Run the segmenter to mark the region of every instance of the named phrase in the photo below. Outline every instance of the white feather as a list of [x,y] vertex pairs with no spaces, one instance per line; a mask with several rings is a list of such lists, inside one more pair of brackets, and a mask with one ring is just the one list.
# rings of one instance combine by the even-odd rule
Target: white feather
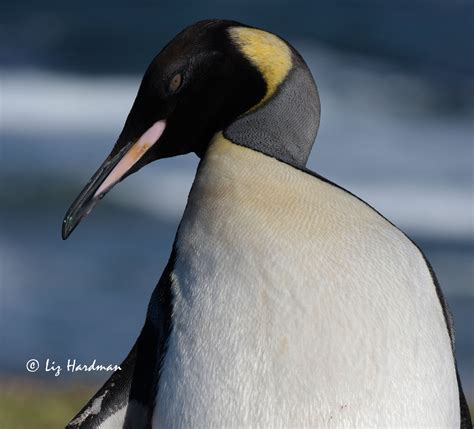
[[441,307],[428,269],[420,252],[403,234],[369,207],[345,191],[269,157],[216,137],[198,172],[178,234],[176,263],[172,278],[174,300],[173,325],[162,369],[152,427],[378,427],[459,427],[458,391],[450,342]]
[[107,417],[98,427],[98,429],[113,429],[122,428],[124,423],[127,409],[127,406],[121,408],[114,413]]

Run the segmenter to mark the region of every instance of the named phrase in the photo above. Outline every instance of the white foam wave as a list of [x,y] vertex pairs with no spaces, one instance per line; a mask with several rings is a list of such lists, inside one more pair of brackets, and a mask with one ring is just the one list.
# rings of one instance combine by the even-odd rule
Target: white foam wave
[[3,132],[7,133],[34,136],[40,133],[54,134],[83,133],[118,133],[121,128],[135,97],[140,82],[139,78],[122,78],[110,77],[92,78],[52,74],[47,72],[31,72],[25,71],[11,72],[1,71],[1,125]]

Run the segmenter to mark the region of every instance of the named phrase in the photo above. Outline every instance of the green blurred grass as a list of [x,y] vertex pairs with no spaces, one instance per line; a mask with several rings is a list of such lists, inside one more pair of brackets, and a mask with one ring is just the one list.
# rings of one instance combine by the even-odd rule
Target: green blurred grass
[[11,380],[0,382],[0,429],[48,429],[63,428],[85,404],[100,386],[69,384],[61,384],[42,382],[31,382],[31,380]]

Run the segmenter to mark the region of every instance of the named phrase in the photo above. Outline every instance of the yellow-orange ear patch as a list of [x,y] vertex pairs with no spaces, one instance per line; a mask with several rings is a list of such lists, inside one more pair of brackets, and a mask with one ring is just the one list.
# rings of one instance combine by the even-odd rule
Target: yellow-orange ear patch
[[265,102],[271,96],[286,77],[292,66],[292,56],[289,46],[282,40],[278,37],[265,31],[251,28],[241,27],[231,27],[229,31],[232,39],[237,45],[241,51],[258,69],[266,81],[267,87],[267,91],[263,99],[254,108],[259,106]]

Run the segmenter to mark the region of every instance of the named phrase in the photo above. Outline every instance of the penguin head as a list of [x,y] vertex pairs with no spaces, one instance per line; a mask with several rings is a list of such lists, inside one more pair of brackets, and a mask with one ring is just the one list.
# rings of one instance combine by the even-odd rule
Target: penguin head
[[319,124],[319,99],[315,85],[307,66],[294,48],[274,34],[232,21],[209,20],[199,22],[183,30],[154,58],[145,73],[129,115],[112,151],[70,207],[63,221],[62,235],[65,240],[80,222],[115,184],[154,160],[193,152],[202,158],[215,133],[222,132],[232,141],[292,164],[306,164]]

